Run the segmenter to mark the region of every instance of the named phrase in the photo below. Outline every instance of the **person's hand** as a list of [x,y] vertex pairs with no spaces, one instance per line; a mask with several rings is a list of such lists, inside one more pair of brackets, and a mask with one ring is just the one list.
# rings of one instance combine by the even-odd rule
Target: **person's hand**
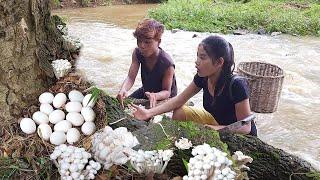
[[120,103],[122,108],[124,109],[124,102],[123,104],[124,99],[128,96],[128,94],[126,90],[120,90],[117,96],[117,98]]
[[136,119],[143,120],[147,120],[151,117],[149,113],[149,110],[146,109],[137,105],[133,104],[130,104],[137,110],[133,112],[133,114]]
[[148,98],[150,103],[150,108],[152,108],[156,106],[157,101],[156,97],[156,93],[145,92],[145,94]]

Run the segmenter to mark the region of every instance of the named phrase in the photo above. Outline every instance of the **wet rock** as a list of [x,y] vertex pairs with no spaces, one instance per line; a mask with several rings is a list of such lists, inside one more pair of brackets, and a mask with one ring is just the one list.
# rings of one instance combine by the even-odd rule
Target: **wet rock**
[[174,33],[181,31],[180,29],[172,29],[171,32]]
[[236,30],[232,33],[235,35],[244,35],[249,33],[249,31],[248,30],[240,29],[238,30]]
[[257,34],[262,35],[263,35],[267,33],[265,29],[263,28],[259,29],[257,32]]
[[283,33],[281,32],[273,32],[272,31],[271,36],[277,36]]
[[192,38],[195,38],[200,36],[197,34],[193,34]]

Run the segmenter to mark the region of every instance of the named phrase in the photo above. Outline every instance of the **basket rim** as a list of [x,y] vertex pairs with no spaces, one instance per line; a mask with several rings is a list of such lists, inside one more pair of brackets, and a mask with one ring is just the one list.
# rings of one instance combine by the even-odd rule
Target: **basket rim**
[[[260,78],[269,78],[273,79],[280,78],[284,78],[285,72],[284,74],[284,70],[277,65],[270,63],[258,61],[246,61],[244,62],[239,62],[239,64],[237,66],[237,70],[249,75]],[[282,75],[274,76],[266,76],[253,74],[250,72],[244,70],[240,68],[239,67],[240,64],[247,64],[249,63],[257,63],[268,64],[276,67],[282,70],[283,74]]]

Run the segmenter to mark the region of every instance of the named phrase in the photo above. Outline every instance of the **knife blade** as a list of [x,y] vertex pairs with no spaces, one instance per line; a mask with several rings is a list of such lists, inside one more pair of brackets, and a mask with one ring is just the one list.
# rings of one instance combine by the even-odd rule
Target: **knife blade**
[[256,118],[255,114],[252,114],[247,117],[241,120],[226,126],[225,127],[218,130],[220,132],[233,132],[238,129],[254,120]]

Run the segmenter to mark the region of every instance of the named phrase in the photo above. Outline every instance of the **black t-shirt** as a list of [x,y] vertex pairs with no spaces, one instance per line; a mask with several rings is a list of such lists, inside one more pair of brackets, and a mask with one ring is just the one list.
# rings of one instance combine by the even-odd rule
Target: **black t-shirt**
[[[141,76],[143,88],[144,92],[159,92],[163,90],[162,86],[162,82],[164,77],[164,74],[168,68],[172,66],[175,68],[175,66],[170,56],[163,50],[159,47],[160,50],[158,58],[156,64],[152,70],[153,71],[149,71],[146,65],[145,59],[137,47],[135,50],[138,61],[141,65]],[[173,77],[171,89],[171,93],[170,97],[173,97],[177,95],[177,88],[175,75],[173,75]]]
[[[196,86],[203,89],[203,105],[204,109],[210,113],[220,125],[228,125],[233,123],[237,121],[235,110],[235,104],[236,104],[244,100],[249,98],[249,91],[248,86],[245,80],[241,78],[236,78],[233,83],[231,89],[233,98],[230,97],[229,87],[231,78],[228,81],[220,94],[214,97],[209,93],[208,84],[208,77],[201,77],[196,74],[193,80]],[[254,123],[252,123],[250,135],[256,135],[256,128]]]

